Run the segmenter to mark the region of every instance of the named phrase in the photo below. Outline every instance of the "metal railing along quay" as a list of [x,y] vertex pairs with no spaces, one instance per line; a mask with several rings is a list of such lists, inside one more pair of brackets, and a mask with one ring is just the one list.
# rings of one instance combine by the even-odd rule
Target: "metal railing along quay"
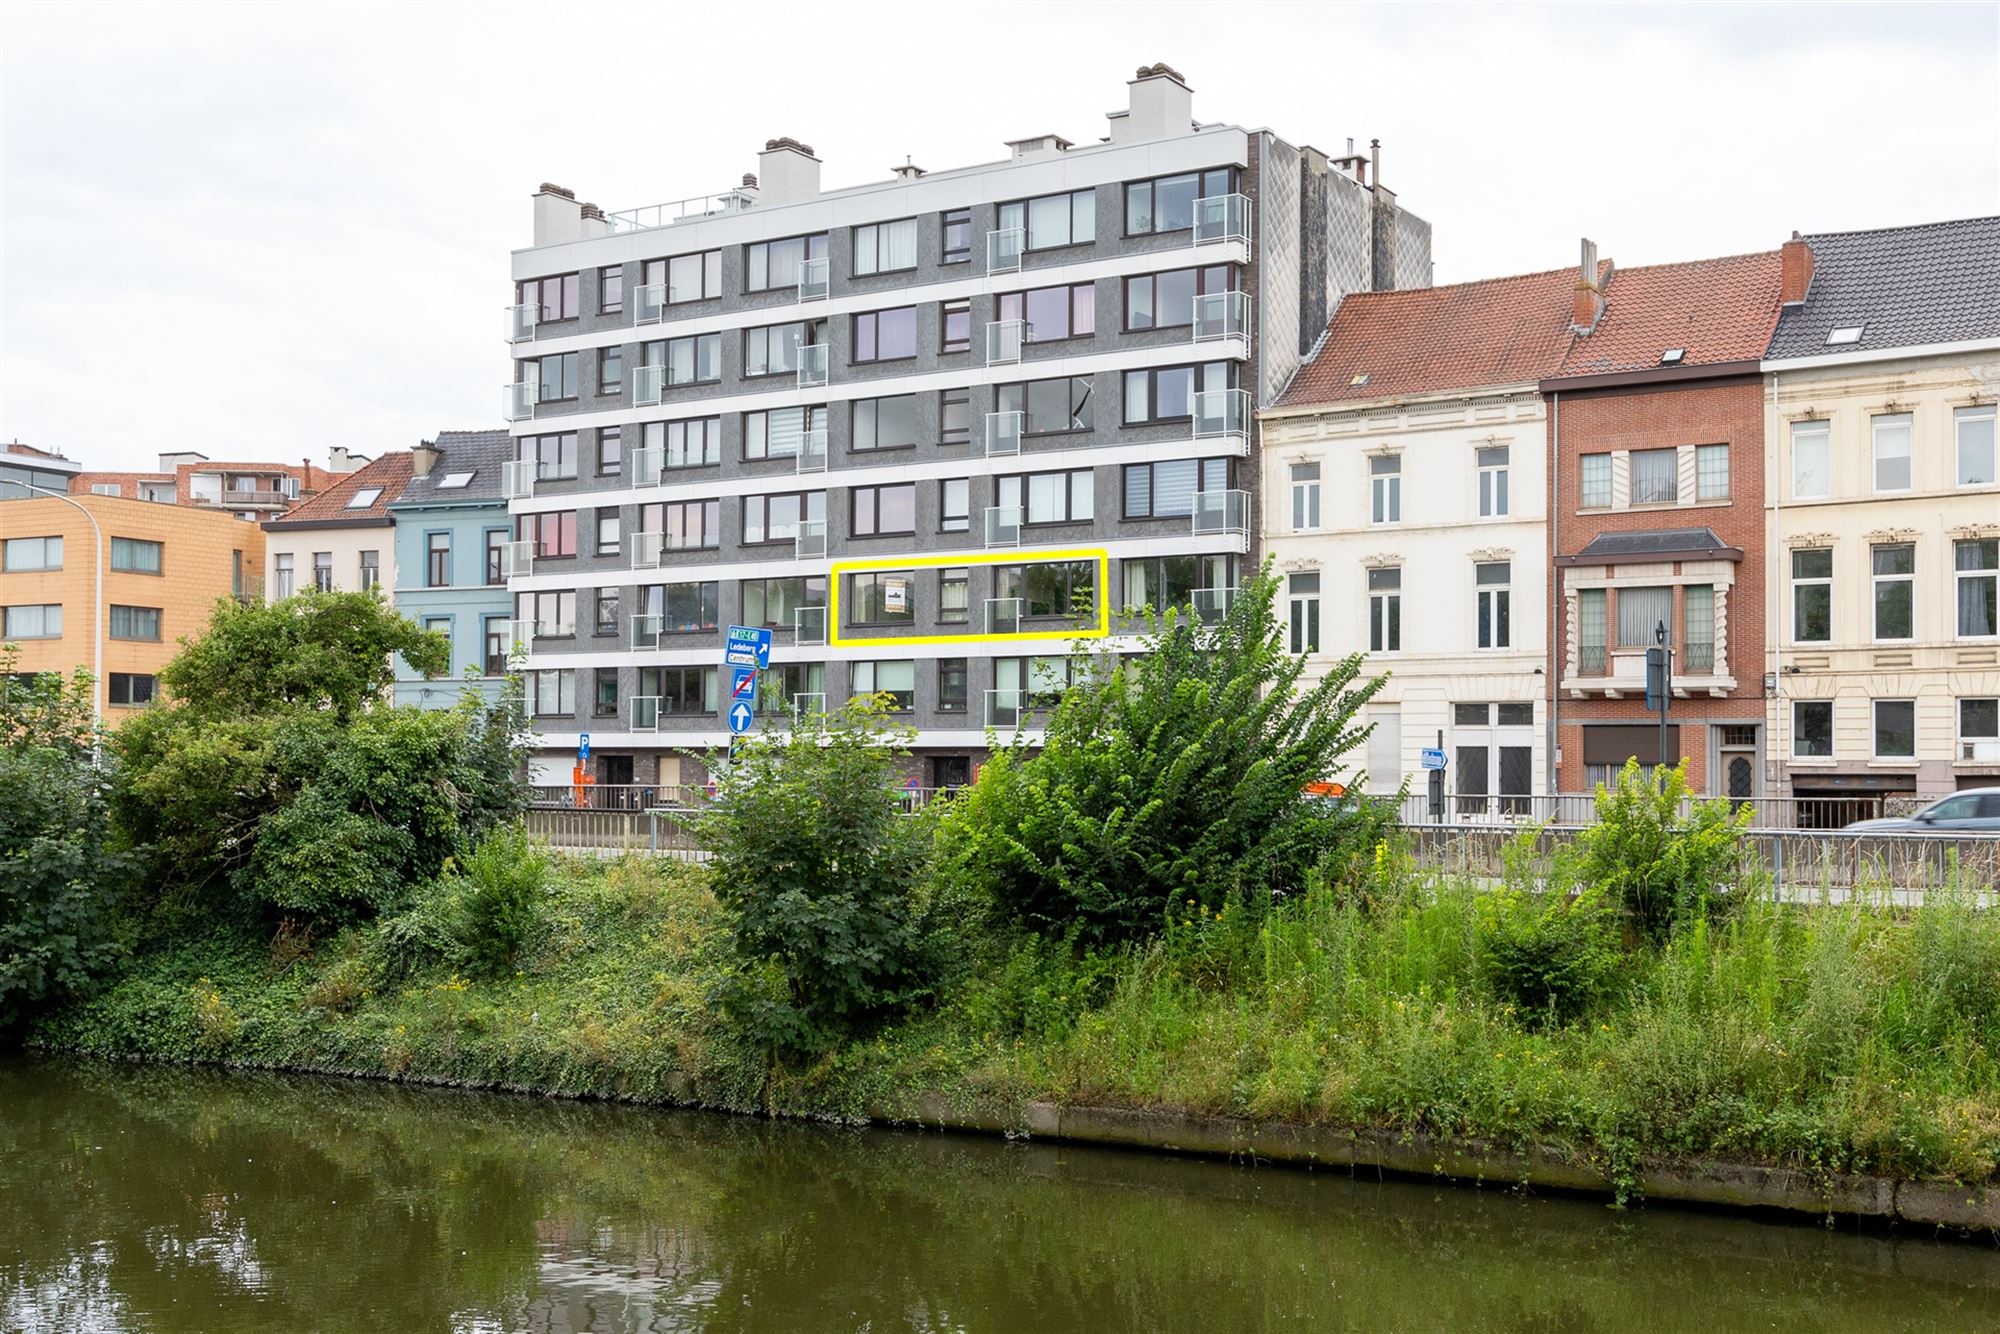
[[[1533,825],[1582,826],[1597,822],[1596,793],[1493,795],[1446,794],[1442,818],[1433,813],[1425,793],[1405,795],[1398,808],[1398,821],[1406,825]],[[1751,828],[1763,830],[1839,830],[1858,821],[1896,814],[1879,794],[1858,794],[1820,797],[1730,799],[1733,809],[1751,809]],[[1682,805],[1682,816],[1691,814],[1694,806],[1713,799],[1690,796]]]

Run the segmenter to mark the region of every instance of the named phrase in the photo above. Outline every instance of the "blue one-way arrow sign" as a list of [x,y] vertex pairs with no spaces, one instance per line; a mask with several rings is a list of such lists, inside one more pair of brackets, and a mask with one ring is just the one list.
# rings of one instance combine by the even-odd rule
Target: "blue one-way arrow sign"
[[730,730],[734,734],[743,734],[749,732],[754,719],[754,712],[747,703],[737,702],[728,710],[727,718]]

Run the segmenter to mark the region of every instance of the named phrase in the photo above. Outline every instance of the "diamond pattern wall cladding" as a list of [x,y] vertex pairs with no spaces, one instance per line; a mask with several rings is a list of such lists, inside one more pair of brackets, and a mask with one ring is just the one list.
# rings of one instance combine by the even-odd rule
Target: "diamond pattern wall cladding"
[[1351,177],[1331,171],[1326,177],[1328,194],[1325,224],[1329,262],[1327,276],[1327,313],[1330,318],[1340,299],[1350,293],[1370,290],[1372,285],[1371,262],[1372,251],[1371,194]]
[[1260,136],[1262,156],[1256,224],[1258,261],[1267,278],[1261,285],[1256,318],[1260,329],[1259,406],[1270,404],[1302,360],[1299,349],[1301,317],[1298,282],[1278,278],[1300,272],[1300,156],[1298,150],[1267,134]]
[[1399,206],[1397,221],[1397,249],[1394,271],[1395,287],[1399,290],[1430,287],[1432,282],[1431,263],[1431,224]]

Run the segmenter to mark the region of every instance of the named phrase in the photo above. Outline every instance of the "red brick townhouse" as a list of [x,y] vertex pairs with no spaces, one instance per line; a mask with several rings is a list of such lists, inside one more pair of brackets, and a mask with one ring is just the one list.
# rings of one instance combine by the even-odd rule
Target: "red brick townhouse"
[[[1587,792],[1633,757],[1644,763],[1688,759],[1690,783],[1700,792],[1761,796],[1766,769],[1765,694],[1764,404],[1759,364],[1780,309],[1780,257],[1777,251],[1621,270],[1598,262],[1587,240],[1576,283],[1571,344],[1557,372],[1539,383],[1548,407],[1550,584],[1548,707],[1556,791]],[[1674,653],[1669,721],[1663,753],[1657,715],[1645,709],[1645,654],[1662,628]]]

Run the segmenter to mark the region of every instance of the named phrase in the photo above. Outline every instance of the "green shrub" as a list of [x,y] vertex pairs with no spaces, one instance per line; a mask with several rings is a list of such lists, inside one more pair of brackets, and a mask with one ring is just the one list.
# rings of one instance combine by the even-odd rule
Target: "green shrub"
[[1644,768],[1631,759],[1610,788],[1600,785],[1597,791],[1597,820],[1578,840],[1573,872],[1582,886],[1600,888],[1650,940],[1661,941],[1691,919],[1712,920],[1727,903],[1724,891],[1741,886],[1746,867],[1743,833],[1752,819],[1749,805],[1734,813],[1724,797],[1701,803],[1690,799],[1685,766]]
[[1482,972],[1494,995],[1517,1008],[1527,1024],[1566,1023],[1578,1017],[1606,988],[1619,966],[1620,950],[1614,915],[1601,891],[1587,890],[1573,898],[1556,893],[1500,888],[1481,898],[1478,946]]
[[493,829],[462,863],[454,880],[455,933],[461,957],[469,971],[493,977],[513,969],[516,958],[537,928],[548,893],[552,863],[544,848],[531,839],[520,824]]

